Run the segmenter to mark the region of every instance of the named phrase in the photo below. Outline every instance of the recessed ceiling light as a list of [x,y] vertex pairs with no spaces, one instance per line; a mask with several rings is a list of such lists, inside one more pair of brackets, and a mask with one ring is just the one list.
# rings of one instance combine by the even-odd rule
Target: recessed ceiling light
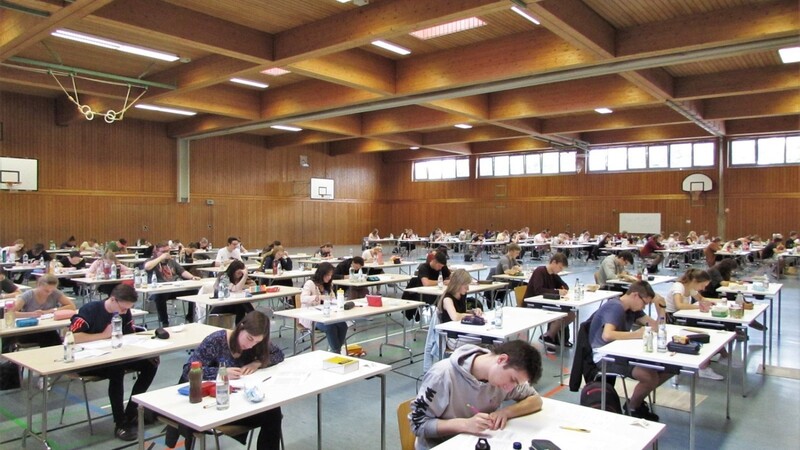
[[83,43],[119,51],[169,62],[174,62],[181,58],[177,55],[159,51],[129,44],[106,39],[95,36],[64,29],[57,29],[51,33],[52,36]]
[[260,72],[263,74],[274,76],[279,76],[287,74],[292,72],[287,70],[279,68],[271,68]]
[[268,88],[269,86],[268,84],[240,78],[231,78],[230,81],[236,83],[240,84],[254,87],[262,89]]
[[614,111],[608,108],[596,108],[595,111],[600,114],[609,114],[613,112]]
[[411,35],[419,39],[424,40],[430,39],[479,27],[486,25],[487,23],[476,17],[472,17],[463,19],[443,24],[409,33]]
[[779,54],[783,63],[787,64],[791,63],[800,62],[800,47],[791,47],[787,48],[779,49]]
[[380,40],[372,41],[372,45],[373,45],[404,56],[410,54],[411,52],[410,50],[388,42]]
[[421,147],[417,146],[412,146],[408,148],[411,150],[417,150]]
[[284,125],[274,125],[269,128],[287,131],[297,132],[302,131],[302,128]]
[[197,114],[196,112],[178,109],[172,108],[162,107],[153,105],[145,104],[137,104],[133,106],[136,108],[154,111],[169,113],[173,114],[189,116],[193,116]]
[[336,0],[340,3],[346,3],[352,0]]
[[531,15],[526,11],[517,6],[513,6],[512,5],[511,10],[515,12],[524,18],[528,20],[536,25],[540,25],[540,22]]
[[456,128],[465,129],[471,129],[472,127],[472,125],[466,124],[456,124],[454,125]]

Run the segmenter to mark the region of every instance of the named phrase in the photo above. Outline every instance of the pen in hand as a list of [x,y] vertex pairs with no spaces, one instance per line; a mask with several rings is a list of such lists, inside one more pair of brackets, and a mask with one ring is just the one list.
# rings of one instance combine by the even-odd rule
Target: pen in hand
[[466,404],[466,405],[474,414],[478,414],[482,412],[479,410],[474,406],[469,403]]

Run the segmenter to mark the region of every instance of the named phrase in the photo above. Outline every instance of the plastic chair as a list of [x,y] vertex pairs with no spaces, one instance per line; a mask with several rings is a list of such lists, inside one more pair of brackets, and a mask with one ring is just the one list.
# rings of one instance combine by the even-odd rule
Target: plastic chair
[[[514,292],[516,300],[516,307],[526,307],[526,304],[524,302],[524,296],[527,289],[527,285],[522,285],[514,287]],[[544,333],[544,326],[540,325],[537,329],[542,336]],[[533,342],[533,338],[534,334],[529,337],[529,342]]]
[[[295,339],[294,346],[295,346],[294,353],[297,353],[296,348],[297,342],[303,342],[306,337],[310,337],[313,342],[314,337],[314,333],[318,331],[324,336],[314,343],[315,345],[325,339],[325,334],[319,330],[312,330],[308,328],[301,324],[299,320],[295,320],[295,326],[298,332],[299,332],[299,336]],[[294,304],[296,309],[302,308],[301,296],[299,294],[294,296]]]
[[397,406],[397,418],[400,441],[400,450],[414,450],[416,437],[411,429],[408,417],[411,411],[411,404],[416,398],[412,398],[402,402]]

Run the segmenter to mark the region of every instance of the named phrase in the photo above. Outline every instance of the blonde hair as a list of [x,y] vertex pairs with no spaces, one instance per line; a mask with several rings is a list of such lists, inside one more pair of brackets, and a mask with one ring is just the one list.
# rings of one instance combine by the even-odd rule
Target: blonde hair
[[436,301],[436,306],[438,311],[441,312],[443,300],[447,297],[455,299],[458,294],[458,292],[463,286],[468,285],[472,282],[472,277],[465,269],[458,269],[452,272],[445,290]]
[[59,281],[57,277],[51,274],[47,274],[40,276],[38,280],[37,281],[37,286],[42,286],[49,285],[51,286],[58,285]]

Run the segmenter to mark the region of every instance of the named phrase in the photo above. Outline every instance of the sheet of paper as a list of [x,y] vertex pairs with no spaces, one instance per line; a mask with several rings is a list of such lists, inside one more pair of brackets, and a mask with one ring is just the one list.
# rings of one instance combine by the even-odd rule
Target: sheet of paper
[[75,360],[81,360],[89,358],[97,357],[111,352],[107,350],[91,349],[84,349],[83,351],[75,352],[74,355]]
[[293,372],[281,372],[274,374],[270,381],[277,385],[283,385],[287,386],[291,385],[295,385],[303,383],[309,378],[310,372]]

